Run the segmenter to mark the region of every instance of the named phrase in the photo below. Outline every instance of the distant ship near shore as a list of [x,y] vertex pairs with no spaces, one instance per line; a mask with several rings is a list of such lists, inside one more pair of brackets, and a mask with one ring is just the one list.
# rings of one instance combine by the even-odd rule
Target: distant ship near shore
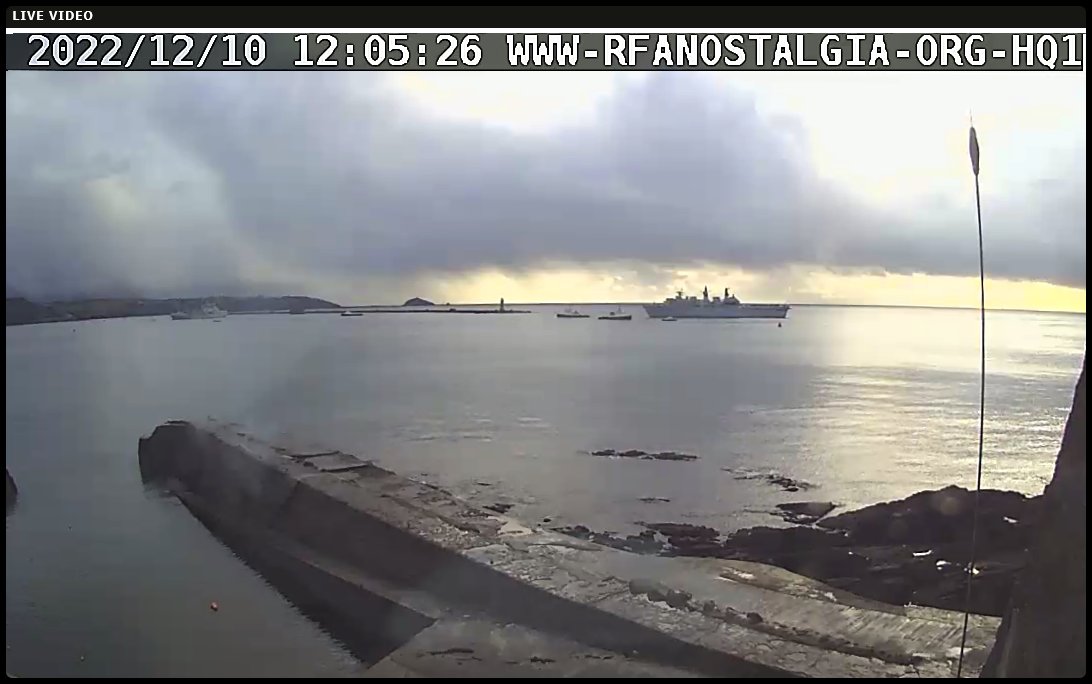
[[173,320],[219,319],[228,315],[226,311],[218,307],[215,303],[207,302],[200,309],[189,311],[181,311],[170,314]]
[[675,297],[667,298],[661,303],[643,305],[650,318],[658,319],[707,318],[725,319],[748,318],[766,318],[781,319],[785,318],[790,308],[789,304],[754,304],[742,303],[725,288],[724,297],[709,297],[708,288],[704,288],[703,297],[685,296],[682,291],[678,291]]

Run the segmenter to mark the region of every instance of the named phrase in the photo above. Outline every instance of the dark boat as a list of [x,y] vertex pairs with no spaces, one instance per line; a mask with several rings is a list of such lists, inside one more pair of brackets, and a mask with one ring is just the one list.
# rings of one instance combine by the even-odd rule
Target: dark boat
[[608,314],[598,317],[599,320],[605,320],[628,321],[632,319],[632,314],[623,313],[621,307],[617,311],[608,313]]
[[583,314],[572,308],[567,308],[562,312],[558,312],[556,315],[557,318],[564,318],[568,319],[570,318],[574,319],[579,318],[587,318],[591,317],[587,314]]

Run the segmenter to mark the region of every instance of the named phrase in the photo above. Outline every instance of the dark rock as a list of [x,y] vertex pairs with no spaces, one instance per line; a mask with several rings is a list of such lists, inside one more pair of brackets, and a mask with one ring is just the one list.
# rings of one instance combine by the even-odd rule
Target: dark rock
[[663,592],[667,589],[658,583],[652,580],[638,578],[630,581],[628,586],[631,594],[639,596],[647,595],[653,592]]
[[647,531],[636,535],[630,535],[621,541],[616,547],[633,553],[650,554],[655,554],[660,553],[664,550],[664,546],[662,542],[656,540],[653,533]]
[[642,457],[648,459],[674,461],[690,461],[697,460],[698,456],[694,455],[686,454],[671,451],[648,454]]
[[691,538],[675,538],[671,543],[671,548],[668,550],[670,555],[683,555],[687,556],[716,558],[725,557],[726,554],[723,546],[718,540],[707,540]]
[[647,523],[643,525],[649,529],[664,535],[670,539],[679,538],[715,539],[719,536],[719,532],[712,528],[704,526],[685,523]]
[[723,548],[719,541],[719,532],[712,528],[684,523],[652,523],[644,526],[667,537],[670,547],[667,551],[672,555],[682,555],[702,557],[720,557],[723,553]]
[[503,514],[508,512],[514,505],[510,503],[502,503],[498,502],[493,504],[484,506],[484,508],[495,512]]
[[591,530],[585,526],[580,525],[566,527],[554,528],[555,531],[571,536],[583,539],[588,539],[591,534]]
[[764,621],[761,615],[755,612],[748,612],[746,615],[746,619],[748,623],[753,624],[758,624]]
[[640,554],[658,554],[664,550],[664,544],[656,539],[654,533],[647,530],[642,533],[621,538],[609,533],[595,532],[582,525],[578,525],[570,527],[553,528],[558,532],[613,548]]
[[771,472],[758,472],[744,469],[726,468],[722,468],[723,471],[734,473],[734,479],[739,480],[760,480],[772,485],[777,486],[788,492],[806,491],[815,488],[816,485],[804,481],[796,480],[780,474]]
[[697,460],[698,456],[672,451],[668,451],[652,453],[641,450],[634,449],[623,451],[619,451],[612,449],[603,449],[590,452],[592,455],[646,460],[685,461]]
[[6,512],[9,513],[13,510],[17,499],[18,491],[14,480],[9,471],[5,470],[6,478]]
[[[845,531],[854,544],[866,546],[897,544],[912,544],[926,547],[969,540],[974,509],[975,493],[961,487],[951,486],[939,490],[920,492],[902,500],[875,505],[821,520],[818,525],[827,529]],[[996,490],[982,490],[979,505],[978,543],[995,550],[1025,548],[1029,540],[1030,518],[1034,517],[1034,502],[1020,493]]]
[[650,497],[642,497],[638,500],[645,503],[666,503],[672,501],[668,498],[664,497],[648,496]]
[[756,527],[739,531],[727,537],[724,543],[726,548],[758,557],[771,557],[784,554],[799,553],[819,549],[824,549],[841,546],[846,543],[845,536],[838,532],[804,527],[784,528]]
[[773,485],[778,486],[788,491],[794,492],[802,490],[809,490],[814,488],[813,484],[778,475],[768,475],[765,480]]
[[669,588],[656,581],[644,579],[634,579],[629,582],[629,590],[631,594],[638,596],[646,596],[649,600],[666,603],[674,608],[687,608],[692,597],[688,592]]
[[[817,527],[766,528],[760,527],[740,531],[727,537],[723,546],[726,557],[776,565],[862,596],[899,605],[911,603],[953,610],[963,610],[966,587],[966,566],[969,561],[969,514],[970,492],[952,486],[941,490],[919,493],[900,501],[885,503],[818,521]],[[971,610],[979,614],[998,615],[1011,591],[1013,576],[1023,564],[1022,550],[1029,541],[1029,521],[1035,519],[1037,502],[1013,492],[982,491],[976,569]],[[803,507],[784,505],[785,512],[794,514]]]
[[[962,532],[944,527],[958,527],[970,513],[964,509],[967,491],[951,487],[818,520],[816,526],[760,527],[741,530],[722,538],[716,529],[687,523],[641,523],[647,529],[638,535],[621,538],[579,526],[558,530],[600,544],[639,553],[734,559],[775,565],[864,597],[900,605],[908,603],[961,611],[964,606],[969,548],[969,525]],[[999,616],[1012,590],[1014,576],[1024,563],[1024,551],[1038,514],[1039,498],[1027,498],[1013,492],[983,491],[971,611],[981,614]],[[800,502],[778,506],[785,515],[812,516],[828,514],[833,505],[828,502]],[[656,537],[667,538],[664,545]]]
[[[1044,678],[1083,677],[1086,673],[1086,590],[1087,478],[1086,357],[1077,381],[1070,413],[1066,423],[1052,478],[1038,504],[1036,528],[1029,543],[1027,564],[1018,575],[995,642],[982,673],[984,677],[1021,678],[1035,679]],[[980,576],[975,578],[973,592],[977,592]]]
[[473,654],[474,650],[470,648],[460,647],[452,647],[444,650],[428,651],[429,655],[437,656],[440,655],[464,655]]
[[682,609],[688,606],[692,597],[690,593],[680,590],[668,590],[665,600],[668,605],[672,607]]
[[647,597],[650,601],[662,602],[666,601],[668,594],[670,590],[665,587],[661,588],[658,588],[648,592]]
[[787,503],[777,504],[776,508],[780,511],[779,515],[788,522],[796,524],[811,524],[816,522],[832,511],[837,506],[830,502],[800,502],[798,503]]

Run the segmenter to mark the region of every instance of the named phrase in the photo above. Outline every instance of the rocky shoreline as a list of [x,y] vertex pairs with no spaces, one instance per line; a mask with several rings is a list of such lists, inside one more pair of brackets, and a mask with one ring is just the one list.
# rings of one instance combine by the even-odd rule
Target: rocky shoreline
[[[867,598],[895,605],[918,605],[958,611],[964,610],[975,492],[952,485],[943,489],[920,492],[906,498],[827,517],[837,507],[832,502],[803,502],[778,505],[779,513],[792,527],[754,527],[726,535],[711,527],[677,522],[641,523],[645,531],[624,537],[577,526],[555,529],[565,534],[634,553],[731,559],[774,565]],[[973,613],[998,617],[1003,613],[1033,534],[1040,498],[1002,490],[982,490],[979,501],[977,548],[970,605]]]

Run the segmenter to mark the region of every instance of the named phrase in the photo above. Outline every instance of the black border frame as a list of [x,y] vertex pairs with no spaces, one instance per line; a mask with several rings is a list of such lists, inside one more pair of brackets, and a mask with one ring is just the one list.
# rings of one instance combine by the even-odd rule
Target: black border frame
[[[252,30],[267,29],[438,28],[474,28],[478,30],[539,27],[562,29],[567,26],[586,29],[600,27],[604,30],[649,29],[739,29],[789,27],[841,30],[862,29],[934,28],[951,29],[1071,29],[1087,27],[1084,6],[830,6],[603,6],[571,5],[514,7],[409,5],[393,6],[102,6],[7,6],[6,28],[171,29],[227,28]],[[13,21],[13,11],[86,10],[93,11],[92,21]]]

